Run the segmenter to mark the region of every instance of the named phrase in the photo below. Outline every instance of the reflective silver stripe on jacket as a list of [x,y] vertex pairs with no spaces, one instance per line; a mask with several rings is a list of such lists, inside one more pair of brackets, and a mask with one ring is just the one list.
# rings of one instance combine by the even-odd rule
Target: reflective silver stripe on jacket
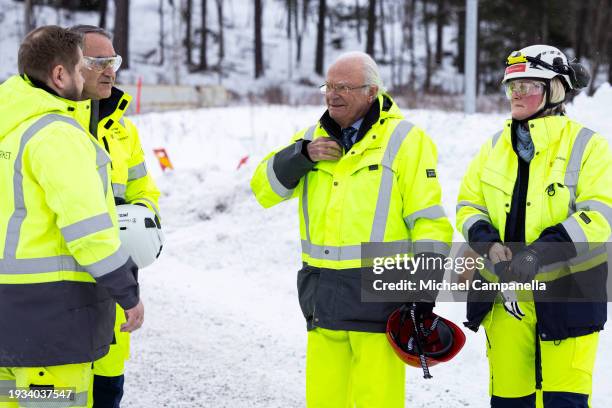
[[456,209],[456,213],[458,214],[460,210],[464,207],[471,207],[480,211],[485,214],[489,214],[488,210],[486,207],[475,204],[468,201],[461,201],[457,204]]
[[392,170],[392,165],[403,142],[408,134],[415,125],[407,121],[400,121],[395,128],[390,138],[383,156],[382,163],[382,173],[372,230],[371,228],[370,242],[383,242],[386,228],[394,178],[394,174]]
[[126,186],[125,184],[117,183],[112,183],[113,195],[115,197],[125,199],[126,195]]
[[16,259],[0,259],[0,274],[10,275],[15,274],[29,274],[64,271],[81,272],[86,272],[85,268],[77,263],[77,261],[71,255],[60,255],[62,256],[57,256],[38,258]]
[[566,169],[564,183],[568,188],[570,193],[570,200],[568,212],[568,216],[572,214],[576,211],[575,205],[576,197],[576,190],[579,178],[580,171],[585,149],[595,132],[585,127],[583,127],[578,134],[574,142]]
[[279,180],[274,170],[273,165],[276,155],[274,155],[268,159],[266,168],[268,181],[273,191],[279,196],[283,198],[289,198],[295,189],[289,189],[285,188]]
[[491,224],[491,220],[490,219],[487,215],[481,214],[476,214],[471,216],[464,222],[462,230],[462,234],[467,242],[469,242],[469,231],[472,226],[477,222],[481,220],[485,221]]
[[96,150],[96,164],[98,168],[98,173],[100,177],[102,184],[105,198],[107,194],[109,186],[109,173],[107,168],[107,164],[111,162],[111,160],[107,152],[98,144],[92,140],[92,144],[93,144]]
[[11,390],[15,390],[16,388],[16,381],[14,380],[0,380],[0,396],[5,396],[9,395],[9,391]]
[[147,170],[145,162],[144,161],[139,164],[128,169],[128,182],[131,181],[144,177],[147,175]]
[[[317,259],[337,261],[350,261],[362,259],[362,245],[331,246],[327,245],[324,246],[312,244],[306,240],[301,240],[302,251],[311,257]],[[398,254],[407,253],[412,250],[412,242],[407,240],[401,240],[382,243],[379,243],[380,247],[377,246],[375,255],[378,257],[391,256]]]
[[[381,179],[371,235],[370,242],[383,242],[387,222],[392,190],[394,174],[391,169],[394,160],[405,138],[414,125],[406,121],[401,121],[396,127],[391,136],[383,157],[382,164],[383,171]],[[308,203],[308,177],[304,177],[304,182],[302,194],[302,210],[305,227],[306,240],[302,240],[302,252],[316,259],[341,260],[356,260],[361,259],[361,245],[339,246],[321,246],[312,244],[310,237],[309,226]],[[411,245],[410,241],[406,240],[397,242],[405,242],[406,253],[410,250]],[[315,127],[311,127],[303,139],[308,140],[308,132],[311,138]]]
[[45,398],[36,398],[18,399],[19,403],[19,407],[30,408],[39,408],[43,407],[48,408],[83,408],[87,407],[88,395],[88,391],[77,393],[72,392],[71,398],[74,399],[62,398],[53,399]]
[[418,240],[413,242],[413,250],[415,255],[421,253],[433,253],[441,255],[448,257],[450,253],[450,246],[446,242],[435,240]]
[[84,266],[85,270],[91,274],[96,279],[114,271],[124,265],[128,261],[129,255],[121,246],[117,251],[109,256],[101,260],[89,265]]
[[604,203],[596,200],[586,200],[576,204],[576,211],[596,211],[602,214],[612,228],[612,208]]
[[435,205],[415,212],[408,216],[404,218],[405,222],[409,229],[413,229],[416,222],[419,218],[434,220],[440,218],[446,217],[444,208],[440,205]]
[[76,120],[71,118],[56,114],[50,114],[42,117],[32,124],[24,133],[21,138],[19,150],[14,163],[13,189],[14,195],[14,211],[9,220],[7,226],[6,237],[4,249],[3,260],[7,261],[16,259],[16,254],[20,236],[21,227],[27,213],[24,196],[23,185],[23,175],[22,171],[23,161],[23,155],[26,145],[33,137],[38,132],[45,127],[54,122],[64,122],[73,126],[80,130],[83,130]]
[[494,148],[499,140],[502,134],[503,134],[503,130],[501,130],[494,134],[494,135],[492,138],[492,148]]
[[[302,206],[303,218],[305,226],[306,241],[307,243],[306,248],[304,245],[304,241],[302,241],[302,252],[309,254],[310,252],[310,238],[309,225],[308,202],[308,173],[303,177],[302,200]],[[306,140],[312,141],[316,125],[312,125],[305,133],[303,139]]]
[[560,269],[565,269],[569,271],[569,267],[579,265],[583,263],[591,260],[607,252],[607,247],[605,244],[585,253],[579,255],[571,259],[566,262],[558,262],[544,266],[540,269],[538,273],[543,273],[552,271]]
[[574,217],[571,216],[565,220],[561,223],[566,230],[571,239],[574,244],[576,251],[578,255],[588,252],[589,248],[588,240],[582,228]]
[[303,140],[305,140],[312,141],[313,139],[314,133],[316,129],[317,126],[315,125],[307,129],[305,133],[304,132]]
[[[73,271],[80,272],[85,270],[72,256],[68,255],[21,259],[16,259],[17,248],[19,243],[21,227],[28,211],[25,206],[22,169],[23,163],[23,155],[26,145],[36,133],[53,122],[65,122],[83,131],[82,127],[72,118],[56,114],[49,114],[37,120],[25,131],[21,138],[19,150],[14,165],[13,187],[14,195],[14,211],[8,222],[3,257],[0,261],[0,273],[5,274],[27,274],[62,271]],[[106,187],[108,183],[106,164],[109,160],[107,153],[93,142],[97,151],[96,162],[99,167],[98,172],[103,181],[106,177]],[[75,230],[68,229],[68,235],[72,234]]]
[[112,228],[113,224],[108,213],[104,213],[80,221],[62,228],[61,227],[61,232],[66,242],[70,242],[100,231],[107,229]]

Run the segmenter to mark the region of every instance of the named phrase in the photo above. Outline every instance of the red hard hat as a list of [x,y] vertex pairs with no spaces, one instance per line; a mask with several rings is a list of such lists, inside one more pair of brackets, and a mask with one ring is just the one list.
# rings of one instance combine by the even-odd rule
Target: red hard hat
[[[448,361],[457,355],[464,345],[466,340],[465,334],[456,324],[431,312],[432,314],[419,322],[420,332],[419,340],[428,366],[433,366],[439,363]],[[423,367],[417,351],[414,323],[401,307],[392,313],[387,321],[386,335],[392,347],[399,358],[407,364],[414,367]]]

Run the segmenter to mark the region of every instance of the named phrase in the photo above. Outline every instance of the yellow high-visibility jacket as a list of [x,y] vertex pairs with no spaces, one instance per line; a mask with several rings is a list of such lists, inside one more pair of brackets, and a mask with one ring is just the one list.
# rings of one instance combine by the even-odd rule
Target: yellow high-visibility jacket
[[375,242],[404,244],[407,253],[436,253],[446,257],[452,237],[452,228],[441,205],[441,188],[436,174],[437,154],[434,144],[421,129],[405,120],[396,104],[387,94],[379,96],[362,122],[356,144],[337,161],[311,162],[303,152],[304,144],[321,137],[338,138],[340,130],[337,124],[325,113],[318,124],[297,133],[288,147],[270,154],[259,164],[251,182],[252,189],[259,203],[266,208],[295,197],[299,197],[300,236],[302,245],[302,257],[305,267],[299,274],[300,300],[305,316],[310,324],[332,329],[340,328],[371,331],[384,331],[384,321],[396,305],[384,303],[361,303],[359,269],[362,264],[362,243]]
[[[111,182],[116,204],[144,204],[160,218],[158,202],[160,193],[151,174],[147,170],[145,158],[136,126],[128,119],[124,115],[132,99],[130,95],[114,87],[109,98],[98,101],[87,100],[79,103],[74,116],[84,128],[88,128],[110,155],[111,161]],[[94,374],[110,377],[122,375],[125,369],[125,360],[129,359],[130,343],[130,332],[121,332],[120,327],[126,320],[123,309],[117,305],[114,335],[114,340],[107,355],[94,363]]]
[[76,103],[52,95],[49,90],[34,86],[26,79],[15,75],[0,86],[0,181],[3,191],[0,197],[0,271],[0,366],[48,366],[93,361],[107,353],[111,340],[115,314],[114,300],[126,308],[133,308],[138,302],[137,267],[121,247],[109,174],[110,160],[103,147],[73,119]]
[[[602,136],[564,116],[548,116],[528,121],[528,126],[535,148],[535,154],[529,165],[529,173],[524,220],[517,220],[524,223],[525,243],[530,244],[538,240],[545,229],[561,224],[573,244],[577,255],[571,259],[544,264],[536,276],[538,280],[565,284],[567,288],[581,280],[587,279],[604,287],[607,265],[606,244],[610,239],[612,219],[612,157],[607,141]],[[502,241],[506,235],[507,216],[512,206],[519,159],[514,151],[512,141],[512,121],[508,120],[503,130],[486,142],[470,165],[461,185],[457,209],[457,228],[470,243],[470,230],[480,221],[488,223],[497,230]],[[579,332],[584,328],[593,331],[605,322],[605,303],[573,303],[553,306],[550,302],[537,304],[538,320],[549,328],[543,328],[544,338],[564,338]],[[482,271],[483,277],[489,280],[498,279],[489,271]],[[592,309],[576,312],[579,307]]]
[[115,198],[118,203],[141,204],[145,205],[160,217],[158,202],[160,193],[153,178],[147,169],[144,154],[136,126],[124,115],[132,99],[130,95],[114,87],[109,98],[98,101],[87,100],[79,103],[75,116],[78,122],[91,132],[106,149],[112,159],[111,181]]

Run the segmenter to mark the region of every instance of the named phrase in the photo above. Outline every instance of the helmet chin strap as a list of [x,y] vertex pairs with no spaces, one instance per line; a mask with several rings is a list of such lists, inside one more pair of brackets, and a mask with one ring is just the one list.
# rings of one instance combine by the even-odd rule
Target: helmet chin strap
[[544,112],[550,109],[552,109],[562,104],[564,100],[556,103],[552,103],[550,99],[551,99],[551,85],[550,87],[551,80],[549,79],[544,80],[545,86],[544,92],[545,98],[545,102],[544,106],[532,115],[527,118],[521,120],[517,120],[513,119],[513,121],[523,125],[529,121],[538,118]]

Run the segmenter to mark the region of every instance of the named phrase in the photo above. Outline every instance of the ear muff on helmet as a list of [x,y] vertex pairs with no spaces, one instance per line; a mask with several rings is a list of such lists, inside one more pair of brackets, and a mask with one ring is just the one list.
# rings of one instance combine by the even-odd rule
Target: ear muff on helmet
[[576,89],[585,88],[589,84],[591,77],[589,72],[582,64],[578,63],[570,63],[569,65],[570,75],[569,73],[570,79],[575,90]]

